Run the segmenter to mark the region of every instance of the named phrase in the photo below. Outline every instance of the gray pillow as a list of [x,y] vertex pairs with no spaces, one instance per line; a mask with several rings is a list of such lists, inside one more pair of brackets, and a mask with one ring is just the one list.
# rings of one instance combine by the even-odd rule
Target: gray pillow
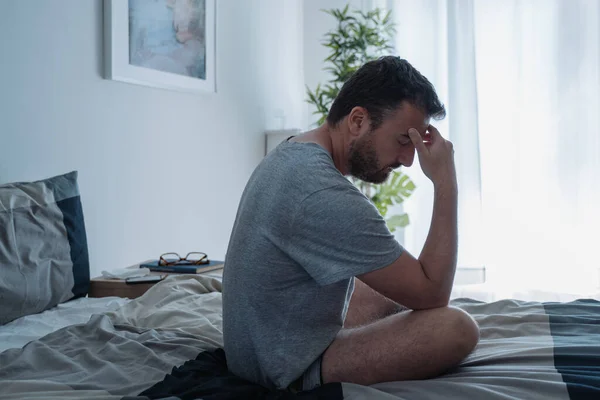
[[41,312],[71,299],[87,295],[90,281],[89,262],[86,233],[77,180],[77,170],[66,174],[34,182],[20,182],[0,185],[0,325],[23,316]]

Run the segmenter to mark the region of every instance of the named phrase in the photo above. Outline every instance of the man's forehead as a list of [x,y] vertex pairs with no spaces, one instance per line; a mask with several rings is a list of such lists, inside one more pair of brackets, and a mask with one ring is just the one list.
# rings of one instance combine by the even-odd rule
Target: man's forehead
[[426,116],[421,110],[407,103],[404,107],[398,108],[389,119],[389,121],[396,129],[400,129],[403,133],[407,133],[407,130],[411,128],[416,128],[422,134],[424,134],[430,123],[430,117]]

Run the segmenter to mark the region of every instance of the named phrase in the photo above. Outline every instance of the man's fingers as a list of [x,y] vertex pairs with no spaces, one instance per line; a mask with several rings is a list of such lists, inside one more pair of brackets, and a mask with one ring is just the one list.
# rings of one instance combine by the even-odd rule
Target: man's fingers
[[421,153],[426,150],[426,147],[420,134],[416,129],[412,128],[410,128],[408,132],[410,138],[413,144],[418,152]]
[[433,125],[429,125],[428,127],[428,131],[434,141],[436,141],[442,138],[442,137],[439,131]]

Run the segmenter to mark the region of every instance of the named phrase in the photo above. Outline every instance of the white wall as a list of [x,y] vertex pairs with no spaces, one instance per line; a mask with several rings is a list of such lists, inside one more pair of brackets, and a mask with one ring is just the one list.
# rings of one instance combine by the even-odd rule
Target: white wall
[[242,1],[217,0],[217,94],[193,95],[104,80],[102,76],[102,0],[0,0],[0,173],[0,183],[39,179],[78,169],[87,231],[92,273],[123,267],[168,251],[204,251],[216,259],[224,257],[239,198],[249,175],[264,153],[264,130],[275,124],[273,114],[286,114],[286,127],[300,123],[302,116],[298,99],[303,97],[303,57],[291,49],[301,41],[301,0],[286,0],[284,10],[282,2],[271,0]]
[[260,65],[258,72],[259,79],[264,85],[265,96],[264,109],[266,129],[272,130],[301,128],[305,118],[304,96],[303,33],[303,0],[243,0],[256,5],[258,16],[256,28],[262,45],[254,56]]

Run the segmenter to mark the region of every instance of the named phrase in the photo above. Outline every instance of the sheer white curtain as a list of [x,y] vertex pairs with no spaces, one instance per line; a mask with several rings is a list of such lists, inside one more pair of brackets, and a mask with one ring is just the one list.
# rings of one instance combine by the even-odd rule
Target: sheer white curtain
[[[600,120],[600,0],[396,0],[376,3],[391,8],[398,26],[397,53],[409,60],[433,81],[448,109],[448,118],[439,127],[454,143],[460,188],[459,219],[460,245],[459,266],[486,266],[487,278],[485,285],[460,288],[456,294],[489,300],[500,298],[520,298],[532,300],[567,300],[579,297],[598,297],[600,259]],[[419,252],[429,228],[432,187],[416,167],[408,171],[419,188],[406,207],[412,218],[412,224],[405,232],[405,244],[411,251]]]

